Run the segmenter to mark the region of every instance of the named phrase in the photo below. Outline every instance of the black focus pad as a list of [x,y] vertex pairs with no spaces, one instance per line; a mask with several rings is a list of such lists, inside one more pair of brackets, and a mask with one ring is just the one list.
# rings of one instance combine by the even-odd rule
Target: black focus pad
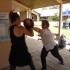
[[27,17],[24,21],[24,24],[25,28],[29,30],[29,29],[34,27],[34,23],[32,19],[28,18]]

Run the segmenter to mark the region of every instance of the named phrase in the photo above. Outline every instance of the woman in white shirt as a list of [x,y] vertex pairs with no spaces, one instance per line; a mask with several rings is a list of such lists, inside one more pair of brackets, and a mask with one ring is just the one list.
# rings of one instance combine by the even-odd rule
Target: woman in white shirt
[[50,53],[59,60],[62,65],[64,64],[63,59],[59,53],[57,44],[54,40],[54,37],[49,28],[49,22],[47,20],[43,20],[42,23],[42,29],[38,28],[39,27],[34,27],[34,30],[40,33],[42,42],[43,43],[43,47],[41,52],[41,56],[42,68],[41,70],[46,70],[47,66],[46,65],[46,57],[48,53],[48,52],[52,52]]

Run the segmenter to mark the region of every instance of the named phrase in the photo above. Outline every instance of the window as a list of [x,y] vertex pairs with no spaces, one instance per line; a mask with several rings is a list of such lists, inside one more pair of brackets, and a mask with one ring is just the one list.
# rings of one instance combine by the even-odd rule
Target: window
[[8,13],[2,12],[0,12],[0,41],[3,41],[9,38],[8,30],[9,26],[8,15]]

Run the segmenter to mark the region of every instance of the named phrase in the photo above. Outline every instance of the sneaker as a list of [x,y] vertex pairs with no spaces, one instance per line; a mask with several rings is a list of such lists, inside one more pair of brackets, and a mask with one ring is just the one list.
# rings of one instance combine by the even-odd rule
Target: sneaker
[[62,61],[59,63],[62,65],[64,65],[64,62]]

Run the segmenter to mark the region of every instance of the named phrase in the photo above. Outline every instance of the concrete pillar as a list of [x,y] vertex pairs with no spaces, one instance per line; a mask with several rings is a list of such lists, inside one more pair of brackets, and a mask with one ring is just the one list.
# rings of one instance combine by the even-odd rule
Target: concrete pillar
[[29,13],[27,9],[27,18],[29,18]]
[[31,18],[32,20],[31,11],[32,10],[27,10],[27,18]]
[[[11,47],[10,43],[10,39],[8,40],[2,40],[4,41],[0,40],[0,69],[4,68],[9,66],[8,59],[9,57],[10,45]],[[12,10],[12,0],[0,0],[0,13],[2,13],[0,16],[0,18],[6,17],[5,16],[5,14]],[[0,24],[4,24],[3,27],[0,27],[0,31],[1,29],[5,31],[5,28],[9,28],[7,27],[10,25],[6,25],[8,26],[6,27],[7,26],[5,25],[10,23],[7,23],[3,22],[5,23],[0,23]],[[4,19],[5,19],[6,18],[4,18]],[[8,30],[7,31],[8,33]],[[1,35],[1,34],[0,33],[0,35]]]

